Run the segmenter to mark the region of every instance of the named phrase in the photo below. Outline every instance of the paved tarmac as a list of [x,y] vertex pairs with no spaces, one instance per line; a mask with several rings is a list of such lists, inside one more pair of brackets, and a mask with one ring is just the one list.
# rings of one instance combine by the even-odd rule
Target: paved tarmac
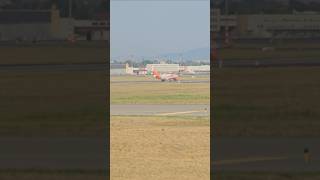
[[143,81],[111,81],[111,83],[121,83],[125,84],[132,83],[210,83],[210,80],[185,80],[169,82],[162,82],[159,80],[147,80]]
[[0,71],[35,71],[33,72],[40,71],[99,71],[103,70],[107,72],[107,64],[101,63],[94,63],[90,64],[16,64],[0,65]]
[[210,114],[210,105],[110,105],[110,111],[111,115],[147,115],[168,116],[185,115],[192,116],[209,116]]
[[214,62],[213,67],[301,67],[320,66],[320,60],[318,59],[308,59],[310,60],[302,59],[259,59],[255,60],[232,60],[218,61]]
[[[4,64],[0,65],[0,71],[85,71],[99,71],[103,70],[107,71],[107,62],[105,63],[94,63],[72,64]],[[303,59],[262,59],[258,60],[226,60],[222,62],[222,67],[282,67],[303,66],[320,66],[320,60],[316,59],[311,59],[307,60]],[[215,61],[212,67],[219,67],[221,62]],[[189,81],[191,83],[198,82],[200,81]],[[189,83],[186,81],[182,83]],[[205,75],[210,73],[206,73]],[[209,81],[204,81],[207,82]]]
[[[212,169],[214,171],[246,171],[285,172],[320,172],[320,138],[217,138],[212,140],[214,141],[211,151],[213,156]],[[310,162],[306,163],[304,160],[304,149],[308,147],[310,154]]]
[[61,169],[65,170],[70,169],[99,170],[105,169],[107,161],[107,154],[106,140],[102,138],[52,138],[43,138],[34,137],[30,138],[0,138],[1,147],[0,150],[0,169],[50,169],[57,170]]

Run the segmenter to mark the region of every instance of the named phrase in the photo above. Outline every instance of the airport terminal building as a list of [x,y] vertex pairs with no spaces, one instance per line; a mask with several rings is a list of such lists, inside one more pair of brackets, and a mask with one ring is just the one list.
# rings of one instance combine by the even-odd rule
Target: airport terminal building
[[238,15],[225,15],[221,14],[219,9],[213,9],[211,20],[211,32],[225,32],[227,28],[232,38],[299,38],[320,38],[320,14],[316,12],[294,12],[291,14],[260,14]]
[[149,72],[153,72],[151,71],[156,70],[160,72],[161,73],[178,73],[180,70],[180,65],[178,64],[168,64],[162,63],[164,64],[147,64],[146,66],[146,70]]
[[34,10],[22,9],[0,10],[0,41],[39,41],[62,40],[67,40],[71,38],[78,40],[109,40],[109,36],[110,24],[106,15],[99,19],[89,20],[77,20],[73,18],[67,17],[61,17],[59,9],[54,5],[52,5],[52,8],[47,10]]
[[51,25],[51,21],[52,15],[50,11],[41,11],[19,10],[0,10],[0,41],[21,40],[29,40],[40,39],[44,40],[51,39],[53,35],[52,30],[54,29]]

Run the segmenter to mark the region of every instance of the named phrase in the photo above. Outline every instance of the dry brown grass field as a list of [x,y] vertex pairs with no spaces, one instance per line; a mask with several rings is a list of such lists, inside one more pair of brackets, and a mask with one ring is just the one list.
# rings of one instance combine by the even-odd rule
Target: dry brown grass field
[[[111,179],[116,180],[161,180],[165,179],[186,180],[206,180],[210,179],[210,128],[209,117],[177,116],[111,116]],[[115,76],[111,78],[111,104],[208,104],[210,97],[209,82],[199,83],[158,82],[151,76]],[[185,76],[182,80],[209,80],[209,76],[201,76],[197,77]]]
[[319,124],[320,112],[319,100],[320,94],[320,67],[287,67],[285,68],[230,68],[214,69],[214,75],[213,104],[215,124],[215,135],[222,137],[280,137],[319,137],[320,133],[320,122]]
[[[18,138],[25,137],[26,141],[39,138],[85,138],[100,137],[105,135],[106,103],[105,94],[107,89],[106,80],[107,75],[105,71],[78,71],[56,70],[54,69],[46,71],[38,70],[32,71],[32,65],[30,70],[16,70],[20,68],[9,70],[1,69],[0,75],[0,103],[1,125],[0,134],[1,138]],[[1,54],[0,65],[18,64],[70,64],[93,63],[105,63],[107,55],[105,45],[89,44],[74,45],[66,44],[50,44],[44,45],[2,45],[0,49]],[[17,179],[26,180],[62,180],[73,179],[82,180],[105,179],[104,172],[94,172],[82,170],[76,170],[72,171],[66,170],[12,169],[0,169],[0,180],[13,180]],[[21,157],[25,156],[22,152]]]
[[19,71],[17,72],[0,72],[0,84],[1,88],[0,95],[0,100],[1,126],[0,133],[1,137],[8,137],[51,136],[75,137],[84,136],[100,136],[104,132],[103,121],[106,112],[105,98],[106,84],[100,83],[105,81],[105,72],[91,72],[73,71],[67,72],[63,71],[35,72],[29,72]]
[[210,129],[208,117],[178,117],[139,117],[111,116],[111,180],[162,180],[166,179],[183,180],[206,180],[210,179]]
[[[265,137],[277,139],[277,138],[300,139],[316,138],[320,136],[319,109],[320,85],[319,83],[320,67],[271,67],[269,68],[228,68],[214,69],[214,78],[213,101],[212,105],[214,110],[213,117],[213,136],[217,138],[226,137],[232,137],[235,141],[239,138],[255,138],[262,141]],[[314,172],[303,172],[302,167],[300,172],[291,171],[267,172],[257,172],[251,171],[249,167],[246,172],[227,170],[211,174],[214,179],[225,180],[313,180],[320,179],[319,173],[316,169]],[[278,147],[274,146],[269,149]],[[248,164],[243,164],[244,167]]]

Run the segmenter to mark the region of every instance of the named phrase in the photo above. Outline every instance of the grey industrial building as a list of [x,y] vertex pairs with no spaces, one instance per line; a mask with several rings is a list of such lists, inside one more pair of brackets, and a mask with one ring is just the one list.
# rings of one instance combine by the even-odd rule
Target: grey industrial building
[[294,12],[291,14],[253,14],[229,15],[221,14],[219,9],[213,9],[211,20],[211,32],[223,32],[227,29],[232,37],[233,38],[316,38],[314,37],[320,38],[320,14],[316,12]]
[[27,41],[31,41],[38,40],[36,41],[49,40],[65,40],[71,38],[82,40],[109,40],[109,23],[106,18],[98,20],[77,20],[73,18],[68,17],[66,18],[60,17],[60,11],[54,4],[51,9],[45,10],[0,10],[0,41],[9,41],[16,40]]

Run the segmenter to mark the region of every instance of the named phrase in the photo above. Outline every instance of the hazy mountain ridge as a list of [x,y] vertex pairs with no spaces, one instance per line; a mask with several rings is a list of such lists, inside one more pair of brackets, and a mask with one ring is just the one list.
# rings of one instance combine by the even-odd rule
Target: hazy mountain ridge
[[189,51],[179,52],[165,53],[157,55],[152,57],[135,55],[131,55],[114,57],[111,59],[119,62],[123,62],[129,60],[136,62],[140,62],[144,60],[151,60],[158,59],[169,60],[174,62],[183,61],[192,61],[205,60],[209,61],[210,57],[210,48],[208,47],[204,47],[206,48],[199,48],[188,50]]
[[207,48],[200,48],[189,50],[184,52],[176,53],[170,53],[162,54],[159,56],[166,59],[177,60],[182,60],[180,59],[192,61],[193,60],[209,60],[210,54],[210,48],[206,47]]

